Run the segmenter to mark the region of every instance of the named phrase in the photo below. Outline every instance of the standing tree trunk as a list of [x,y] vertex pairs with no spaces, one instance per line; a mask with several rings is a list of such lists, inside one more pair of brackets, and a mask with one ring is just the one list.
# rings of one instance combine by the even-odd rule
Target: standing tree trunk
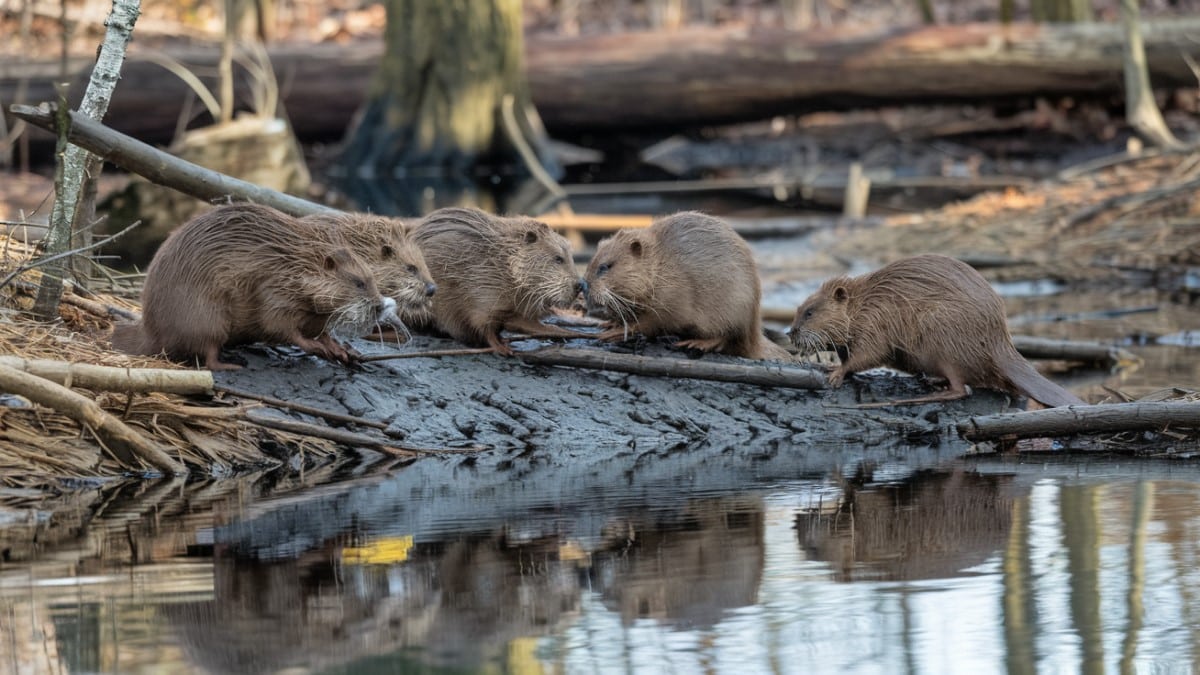
[[[463,173],[476,165],[519,161],[512,135],[519,134],[530,142],[543,165],[549,162],[544,133],[531,103],[523,67],[522,13],[520,0],[385,0],[387,18],[385,49],[370,94],[348,136],[341,163],[348,176],[393,176],[399,167],[447,169]],[[505,127],[501,108],[507,94],[514,97],[516,129]]]
[[1182,146],[1167,126],[1156,103],[1150,86],[1148,69],[1140,25],[1140,15],[1136,0],[1121,0],[1120,4],[1124,38],[1123,64],[1125,88],[1125,106],[1127,122],[1147,142],[1162,148],[1178,148]]
[[[44,254],[48,257],[67,251],[72,243],[81,244],[77,237],[90,223],[94,197],[94,181],[100,170],[100,163],[95,156],[75,145],[68,145],[58,153],[60,179],[56,183],[56,194],[48,230],[44,242]],[[107,32],[78,112],[100,121],[105,115],[125,57],[125,51],[140,11],[140,0],[113,0],[112,10],[105,22]],[[42,281],[33,311],[37,315],[48,319],[57,317],[64,277],[70,265],[54,263],[44,267]],[[90,184],[92,199],[87,199]]]

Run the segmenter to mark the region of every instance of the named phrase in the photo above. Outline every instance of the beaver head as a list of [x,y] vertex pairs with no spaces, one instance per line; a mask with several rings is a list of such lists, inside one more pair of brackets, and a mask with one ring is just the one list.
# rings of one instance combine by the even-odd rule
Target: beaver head
[[805,355],[829,349],[847,347],[851,338],[851,324],[849,303],[851,299],[850,284],[851,280],[845,277],[838,277],[827,281],[798,307],[789,331],[791,343],[802,351]]
[[587,286],[576,270],[568,241],[541,221],[521,217],[509,219],[512,225],[507,236],[510,244],[509,273],[514,281],[515,305],[519,314],[531,318],[539,318],[552,308],[569,306]]

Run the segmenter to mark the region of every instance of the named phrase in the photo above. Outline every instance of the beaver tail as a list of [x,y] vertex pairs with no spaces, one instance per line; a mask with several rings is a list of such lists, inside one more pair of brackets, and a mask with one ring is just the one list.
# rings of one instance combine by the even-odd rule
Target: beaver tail
[[1011,358],[1005,359],[1001,366],[1002,373],[1020,392],[1046,406],[1055,407],[1086,404],[1083,400],[1040,374],[1031,364],[1014,349]]
[[162,349],[154,344],[147,334],[141,321],[130,323],[119,323],[114,326],[111,342],[113,349],[129,354],[138,355],[151,355],[156,354]]

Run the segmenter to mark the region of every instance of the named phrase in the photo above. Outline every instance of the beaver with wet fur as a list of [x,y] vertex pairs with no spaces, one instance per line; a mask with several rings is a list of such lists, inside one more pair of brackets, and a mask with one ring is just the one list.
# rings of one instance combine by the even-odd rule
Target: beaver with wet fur
[[437,288],[428,269],[423,255],[412,234],[413,225],[401,219],[362,213],[323,213],[303,217],[302,221],[327,228],[332,235],[347,242],[355,254],[367,263],[382,294],[395,300],[397,314],[402,323],[416,317],[427,316],[431,310],[432,300]]
[[1085,403],[1078,397],[1044,377],[1015,350],[1007,325],[1003,300],[975,269],[955,258],[931,254],[902,259],[863,276],[831,278],[798,307],[790,330],[792,343],[807,354],[833,347],[843,361],[829,376],[830,385],[836,387],[851,373],[884,366],[912,373],[923,373],[948,380],[948,389],[928,396],[891,402],[910,403],[953,400],[968,396],[968,386],[984,387],[1027,396],[1049,407]]
[[395,301],[381,296],[369,268],[347,246],[308,224],[272,208],[251,204],[232,204],[218,207],[194,218],[175,230],[159,248],[149,266],[142,295],[143,317],[140,322],[116,325],[112,338],[114,348],[133,354],[165,353],[174,358],[201,358],[209,370],[233,370],[241,367],[219,360],[222,346],[254,342],[276,344],[291,343],[312,354],[345,363],[353,362],[355,354],[335,339],[333,333],[352,335],[367,332],[383,314],[394,311]]
[[660,219],[644,230],[621,230],[600,242],[585,275],[587,286],[586,298],[589,315],[608,320],[613,325],[598,336],[604,341],[622,340],[637,332],[649,337],[673,334],[681,338],[677,346],[756,359],[791,360],[788,351],[764,338],[761,320],[761,286],[757,265],[748,244],[724,221],[699,212],[682,212]]
[[500,338],[501,330],[579,338],[581,333],[543,324],[539,320],[555,309],[568,307],[584,287],[583,280],[576,272],[568,242],[544,223],[527,217],[499,217],[477,209],[453,207],[440,209],[429,214],[413,228],[414,239],[422,252],[438,291],[433,298],[431,317],[433,326],[465,344],[491,347],[500,354],[511,355],[513,350]]

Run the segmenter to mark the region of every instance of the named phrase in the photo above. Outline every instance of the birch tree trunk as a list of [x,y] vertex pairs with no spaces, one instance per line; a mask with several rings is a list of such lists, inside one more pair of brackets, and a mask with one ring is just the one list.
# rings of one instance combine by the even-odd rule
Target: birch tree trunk
[[[57,156],[62,168],[62,181],[56,187],[56,194],[44,247],[44,254],[48,257],[70,249],[79,231],[91,221],[91,208],[80,209],[81,196],[86,194],[85,185],[98,175],[100,164],[99,159],[75,145],[69,145]],[[140,12],[140,0],[113,0],[113,8],[105,23],[107,30],[79,110],[83,115],[100,121],[104,116],[120,73],[127,45]],[[33,312],[46,319],[57,317],[64,277],[72,265],[58,263],[43,267],[43,278]]]

